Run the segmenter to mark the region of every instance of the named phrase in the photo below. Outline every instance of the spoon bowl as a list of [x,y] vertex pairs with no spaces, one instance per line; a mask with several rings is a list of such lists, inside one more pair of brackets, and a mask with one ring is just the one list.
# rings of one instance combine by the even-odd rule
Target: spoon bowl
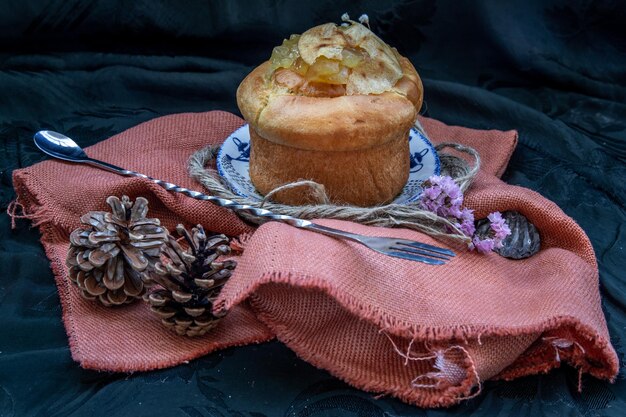
[[56,158],[73,162],[85,162],[89,159],[83,149],[70,138],[60,133],[47,130],[38,131],[34,136],[34,141],[36,146],[45,153]]

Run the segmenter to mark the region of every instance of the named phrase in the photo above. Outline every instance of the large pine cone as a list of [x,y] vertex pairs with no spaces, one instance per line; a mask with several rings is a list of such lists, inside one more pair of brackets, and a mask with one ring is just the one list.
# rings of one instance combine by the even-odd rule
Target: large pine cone
[[148,201],[144,198],[139,196],[134,203],[125,195],[121,200],[115,196],[109,196],[106,201],[112,209],[112,213],[100,211],[89,212],[81,217],[81,221],[85,226],[74,230],[70,236],[70,247],[66,262],[69,268],[70,278],[79,288],[83,297],[92,300],[96,299],[106,306],[119,305],[132,302],[144,293],[144,278],[148,281],[147,274],[150,264],[157,261],[162,247],[169,234],[156,218],[146,218]]
[[178,225],[177,230],[184,238],[190,248],[186,250],[170,235],[168,244],[164,246],[160,262],[155,263],[155,273],[150,276],[159,285],[151,293],[144,295],[144,299],[151,305],[151,310],[161,318],[163,324],[180,335],[195,336],[202,335],[217,325],[221,317],[214,316],[212,312],[213,303],[235,267],[237,262],[230,260],[218,262],[217,257],[230,253],[229,240],[224,234],[207,237],[201,225],[197,225],[190,234],[182,225]]

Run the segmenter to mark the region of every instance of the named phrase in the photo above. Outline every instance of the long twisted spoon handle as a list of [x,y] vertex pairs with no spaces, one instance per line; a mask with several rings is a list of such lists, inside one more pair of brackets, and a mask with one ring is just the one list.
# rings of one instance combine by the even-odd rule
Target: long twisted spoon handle
[[261,218],[265,218],[272,220],[280,221],[296,227],[303,228],[313,225],[310,221],[293,217],[286,215],[277,214],[265,209],[255,207],[245,204],[240,204],[228,199],[212,196],[171,183],[151,177],[147,175],[115,166],[111,164],[91,158],[87,158],[82,162],[92,165],[97,166],[116,173],[127,176],[132,176],[147,179],[169,191],[181,193],[197,200],[208,201],[216,205],[230,209],[236,212],[245,212]]
[[255,207],[245,204],[240,204],[231,200],[209,195],[183,187],[178,185],[154,178],[144,174],[118,167],[106,162],[87,157],[88,158],[81,158],[81,162],[102,168],[109,171],[126,176],[133,176],[146,179],[170,191],[181,193],[197,200],[208,201],[216,205],[230,209],[236,212],[244,212],[260,218],[282,222],[298,228],[313,230],[328,235],[341,238],[346,238],[364,244],[362,236],[348,232],[334,229],[305,220],[286,215],[277,214],[265,209]]

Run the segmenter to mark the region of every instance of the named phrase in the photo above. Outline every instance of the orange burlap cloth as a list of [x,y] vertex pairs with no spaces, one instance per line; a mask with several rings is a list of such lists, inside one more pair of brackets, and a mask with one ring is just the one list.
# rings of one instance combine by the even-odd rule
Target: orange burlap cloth
[[[614,379],[619,369],[601,308],[596,260],[591,244],[579,226],[553,203],[530,190],[506,184],[499,179],[518,140],[515,132],[482,131],[450,126],[425,118],[422,123],[434,142],[457,142],[474,147],[482,155],[483,167],[465,200],[480,219],[495,210],[519,210],[537,226],[542,236],[542,251],[527,260],[511,261],[494,254],[480,255],[455,247],[458,254],[447,266],[433,266],[382,256],[350,241],[339,240],[277,223],[267,223],[255,230],[227,210],[172,193],[142,179],[121,177],[92,167],[48,161],[14,172],[14,184],[26,216],[41,228],[42,241],[56,277],[73,358],[86,368],[114,371],[138,371],[172,366],[224,347],[265,341],[275,336],[305,360],[364,390],[392,395],[412,404],[430,407],[452,405],[479,392],[483,380],[496,378],[505,379],[546,371],[567,363],[598,378]],[[115,309],[97,306],[82,299],[70,284],[64,264],[70,232],[79,225],[79,216],[90,210],[106,210],[105,197],[124,194],[134,198],[141,195],[150,201],[150,217],[158,217],[171,231],[179,221],[189,225],[200,223],[214,232],[249,236],[235,272],[223,291],[215,309],[230,312],[213,333],[192,340],[167,331],[142,303]],[[187,176],[186,160],[196,149],[223,141],[243,120],[224,112],[163,116],[128,130],[87,149],[88,155],[199,191],[201,187]],[[403,237],[437,245],[442,243],[415,231],[373,228],[348,222],[325,220],[320,223],[357,233]]]

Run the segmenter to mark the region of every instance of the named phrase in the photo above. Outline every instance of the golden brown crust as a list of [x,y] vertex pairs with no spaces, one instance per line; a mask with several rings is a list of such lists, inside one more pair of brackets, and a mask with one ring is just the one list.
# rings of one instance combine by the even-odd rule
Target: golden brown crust
[[[266,194],[278,186],[304,179],[312,180],[325,185],[327,194],[334,203],[362,206],[371,206],[388,203],[400,192],[408,178],[410,161],[409,156],[408,130],[385,144],[356,151],[337,152],[333,151],[317,151],[293,148],[264,139],[251,129],[250,179],[261,194]],[[277,193],[272,200],[286,204],[297,205],[316,202],[308,200],[306,191],[302,189],[293,189]]]
[[[408,132],[415,121],[422,102],[423,87],[420,78],[409,60],[394,52],[404,73],[391,90],[381,94],[359,95],[344,95],[345,87],[320,88],[290,70],[279,70],[268,79],[269,62],[265,62],[251,72],[241,84],[237,92],[238,105],[245,119],[249,122],[251,139],[250,178],[260,193],[266,194],[281,185],[307,179],[323,184],[333,203],[369,206],[388,203],[401,191],[409,175],[409,155]],[[275,194],[273,200],[287,204],[313,203],[302,189],[292,189]]]
[[397,54],[398,59],[403,69],[403,77],[398,81],[394,87],[394,91],[408,98],[414,105],[418,112],[421,108],[423,100],[423,85],[420,77],[412,64],[408,59]]
[[254,127],[261,136],[273,142],[302,149],[326,151],[343,151],[365,149],[385,143],[397,136],[399,132],[408,130],[414,123],[417,113],[411,102],[406,98],[394,93],[387,92],[380,95],[327,97],[312,97],[285,95],[271,95],[266,106],[261,112]]
[[264,63],[251,72],[241,84],[237,92],[238,105],[244,117],[261,136],[276,143],[303,149],[329,151],[341,151],[365,149],[385,143],[397,136],[399,132],[407,131],[415,122],[422,100],[422,86],[418,75],[408,59],[400,57],[403,76],[394,87],[393,91],[375,95],[359,95],[332,97],[311,97],[293,94],[289,88],[300,84],[294,79],[285,81],[286,75],[281,75],[283,85],[267,80],[269,62]]
[[266,105],[268,97],[270,93],[270,84],[267,82],[266,77],[270,67],[269,61],[267,61],[257,67],[242,81],[237,90],[236,95],[238,106],[245,120],[251,125],[255,125],[259,114]]

